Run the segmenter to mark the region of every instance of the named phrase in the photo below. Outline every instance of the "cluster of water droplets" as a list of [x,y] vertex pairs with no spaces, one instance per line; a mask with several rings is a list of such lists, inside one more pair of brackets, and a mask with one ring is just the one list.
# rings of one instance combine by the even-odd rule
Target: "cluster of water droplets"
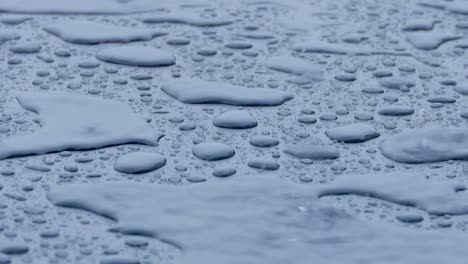
[[[468,221],[464,195],[468,175],[467,80],[464,58],[467,45],[466,3],[441,1],[437,4],[414,1],[379,2],[353,1],[208,1],[124,1],[102,0],[97,4],[87,0],[65,5],[49,0],[40,2],[6,0],[0,4],[0,89],[0,237],[0,263],[187,263],[207,260],[210,256],[224,263],[279,263],[286,254],[304,253],[302,249],[279,243],[285,255],[279,255],[250,235],[226,243],[226,253],[215,246],[227,237],[208,225],[224,224],[233,230],[266,231],[255,221],[249,225],[247,219],[259,219],[279,233],[263,234],[273,241],[298,240],[302,246],[311,241],[334,239],[346,230],[341,221],[352,217],[360,227],[372,222],[384,234],[386,227],[411,232],[408,238],[424,238],[426,233],[440,235],[450,247],[463,239],[451,233],[466,232]],[[319,223],[300,236],[289,225],[279,226],[274,220],[276,205],[284,218],[278,218],[302,226],[313,215]],[[206,213],[210,209],[223,210],[223,202],[229,210],[243,210],[242,223],[237,226],[219,216]],[[231,190],[223,184],[252,181],[254,186],[266,186],[259,193],[265,200],[255,198],[255,187],[234,184]],[[191,228],[212,240],[210,244],[184,235]],[[257,259],[236,246],[244,239],[244,245],[263,254]],[[355,237],[364,244],[369,234],[359,229],[349,237]],[[329,219],[340,222],[330,233],[322,228]],[[278,179],[298,187],[283,188]],[[384,241],[401,241],[385,233]],[[286,199],[279,194],[283,192],[297,198]],[[337,252],[354,251],[343,245]],[[198,221],[212,221],[197,229]],[[436,232],[450,230],[446,237]],[[289,212],[296,204],[299,211]],[[376,264],[382,255],[374,255]],[[326,242],[319,245],[326,252]],[[119,184],[128,184],[128,191]]]

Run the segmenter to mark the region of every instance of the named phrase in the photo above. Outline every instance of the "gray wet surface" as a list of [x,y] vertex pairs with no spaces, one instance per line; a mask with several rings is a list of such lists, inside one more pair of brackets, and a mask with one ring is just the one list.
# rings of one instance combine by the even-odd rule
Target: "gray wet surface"
[[314,0],[310,1],[146,0],[2,0],[0,8],[0,264],[20,263],[177,264],[221,263],[225,264],[336,263],[467,263],[468,186],[468,87],[465,50],[468,46],[468,1],[390,1]]

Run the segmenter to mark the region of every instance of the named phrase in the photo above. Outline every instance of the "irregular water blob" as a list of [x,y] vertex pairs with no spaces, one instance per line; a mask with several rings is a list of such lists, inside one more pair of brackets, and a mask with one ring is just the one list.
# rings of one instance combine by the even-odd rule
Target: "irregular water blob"
[[144,173],[156,170],[160,168],[166,164],[166,159],[161,155],[156,153],[144,152],[134,152],[126,154],[119,157],[114,164],[114,168],[116,171],[133,174],[137,174]]
[[148,240],[142,238],[134,237],[135,238],[130,238],[124,241],[127,246],[138,248],[143,248],[148,246],[149,244]]
[[235,41],[233,41],[225,44],[225,47],[231,49],[240,50],[249,49],[253,47],[254,46],[250,43],[246,42]]
[[215,126],[223,128],[236,129],[246,129],[256,127],[258,124],[254,117],[248,112],[244,110],[233,110],[222,113],[214,118],[213,123]]
[[29,250],[30,249],[28,245],[24,244],[7,244],[9,245],[1,246],[0,248],[0,252],[7,255],[17,255],[26,254]]
[[140,46],[118,46],[116,47],[112,47],[101,50],[96,54],[96,58],[102,61],[118,64],[133,66],[153,67],[168,66],[175,64],[176,60],[174,56],[169,52],[158,49],[152,47]]
[[339,73],[335,75],[335,80],[346,82],[352,82],[356,80],[356,79],[355,75],[348,73]]
[[468,158],[468,129],[464,128],[443,127],[445,128],[430,127],[426,128],[410,129],[388,137],[380,146],[383,155],[392,160],[405,163],[419,163],[436,162],[450,160],[463,160]]
[[284,152],[293,156],[297,158],[304,159],[318,160],[323,159],[337,159],[340,155],[338,150],[334,146],[330,145],[322,145],[307,143],[303,143],[301,144],[287,145],[284,150]]
[[[371,195],[405,205],[409,204],[430,212],[439,213],[467,212],[463,197],[457,196],[448,184],[432,184],[423,177],[403,177],[398,175],[339,177],[329,186],[322,186],[316,189],[273,177],[254,175],[242,179],[217,181],[184,186],[154,185],[131,182],[116,182],[85,184],[69,184],[52,187],[47,198],[56,205],[82,209],[115,219],[117,223],[111,230],[128,234],[141,234],[157,238],[180,249],[183,254],[174,260],[177,264],[216,262],[227,264],[247,263],[278,264],[290,260],[292,255],[301,255],[294,263],[301,264],[310,263],[310,259],[329,264],[331,256],[336,261],[346,263],[361,263],[365,253],[365,259],[376,263],[392,254],[404,263],[425,262],[432,260],[445,261],[449,255],[453,263],[463,263],[464,257],[463,252],[466,239],[462,234],[426,230],[422,231],[361,221],[318,200],[317,196],[352,193]],[[426,255],[427,250],[437,250],[444,247],[444,254]],[[456,207],[450,207],[453,201]],[[400,183],[409,182],[408,186]],[[388,232],[381,232],[383,227]]]
[[255,135],[251,137],[249,143],[254,146],[259,147],[271,147],[275,146],[279,144],[279,141],[276,139],[270,136],[262,135]]
[[372,75],[377,78],[389,77],[393,76],[393,73],[390,71],[383,70],[374,72],[373,73]]
[[388,77],[380,80],[379,83],[382,86],[389,89],[394,89],[404,91],[406,91],[415,86],[416,86],[416,83],[412,80],[407,78],[399,77]]
[[10,47],[9,50],[14,53],[19,54],[30,54],[39,52],[41,50],[41,46],[39,43],[33,42],[24,42],[26,43],[22,43],[16,44]]
[[170,45],[172,45],[181,46],[190,44],[190,39],[184,38],[170,38],[172,39],[168,39],[166,43]]
[[212,175],[213,173],[213,176],[223,178],[228,177],[234,175],[237,171],[236,169],[231,167],[225,166],[221,167],[215,167],[217,168],[213,169]]
[[235,151],[232,147],[222,143],[216,142],[203,142],[198,144],[193,148],[192,153],[198,158],[202,160],[211,161],[215,161],[230,158],[235,155]]
[[96,68],[100,66],[100,63],[98,61],[94,60],[86,60],[78,63],[78,67],[87,69],[91,69]]
[[400,221],[406,223],[416,223],[420,222],[424,220],[423,216],[419,215],[421,214],[411,213],[403,213],[396,215],[396,217],[395,218]]
[[355,124],[351,124],[332,128],[328,129],[325,133],[330,139],[340,142],[349,143],[359,143],[367,141],[380,136],[380,133],[377,132],[374,127],[368,124],[362,123]]
[[378,112],[380,115],[389,116],[404,116],[411,115],[414,113],[414,109],[408,106],[395,105],[393,106],[387,106],[382,108],[378,110]]
[[123,43],[135,41],[147,41],[159,36],[167,34],[158,30],[144,29],[125,27],[102,23],[87,21],[68,21],[64,22],[47,25],[43,29],[47,32],[56,36],[67,42],[78,44],[95,44],[111,42],[116,43]]
[[456,101],[456,99],[452,97],[446,96],[435,96],[427,99],[428,102],[433,103],[437,103],[448,104],[455,103]]
[[374,119],[373,115],[370,113],[364,112],[354,113],[354,117],[356,120],[365,121],[369,121]]
[[[37,113],[41,128],[30,134],[7,137],[0,144],[0,159],[5,158],[62,151],[67,149],[73,150],[94,149],[114,145],[129,143],[137,143],[151,145],[156,144],[160,134],[154,132],[144,119],[134,113],[130,107],[124,104],[76,94],[60,92],[35,92],[19,95],[17,99],[21,106],[27,110]],[[119,115],[118,119],[114,118]]]
[[248,166],[256,169],[267,170],[278,170],[280,167],[279,163],[276,160],[267,158],[255,158],[248,161]]
[[211,82],[198,79],[184,79],[180,78],[164,82],[161,88],[165,93],[178,100],[184,103],[191,104],[223,104],[245,106],[267,106],[280,105],[294,98],[293,94],[279,90],[264,88],[247,88],[240,86],[236,86],[219,82]]
[[338,116],[336,114],[330,113],[324,113],[319,116],[320,121],[321,120],[326,121],[333,121],[338,119]]
[[188,182],[195,183],[205,182],[206,180],[206,178],[202,176],[196,175],[191,175],[186,178]]
[[369,94],[381,94],[385,92],[382,88],[378,87],[369,87],[367,88],[363,88],[361,91],[361,92]]
[[429,32],[417,32],[408,34],[406,38],[408,42],[418,49],[427,51],[436,49],[442,44],[446,42],[462,38],[464,36],[449,33]]
[[296,120],[299,122],[305,124],[313,124],[317,122],[317,119],[315,117],[311,116],[303,115],[305,116],[301,116]]
[[9,192],[10,193],[5,193],[3,194],[4,196],[16,201],[20,202],[24,202],[28,200],[25,196],[19,193],[15,193]]
[[468,193],[464,192],[456,192],[455,184],[445,181],[429,180],[424,173],[418,172],[411,173],[405,172],[397,172],[390,174],[375,174],[353,175],[345,175],[336,179],[328,185],[321,187],[319,196],[352,194],[357,195],[374,197],[397,204],[415,207],[435,215],[443,215],[445,214],[454,215],[468,214],[468,207],[465,202],[468,197]]
[[13,26],[18,25],[24,22],[32,19],[32,17],[19,15],[7,15],[1,17],[0,20],[3,24]]

